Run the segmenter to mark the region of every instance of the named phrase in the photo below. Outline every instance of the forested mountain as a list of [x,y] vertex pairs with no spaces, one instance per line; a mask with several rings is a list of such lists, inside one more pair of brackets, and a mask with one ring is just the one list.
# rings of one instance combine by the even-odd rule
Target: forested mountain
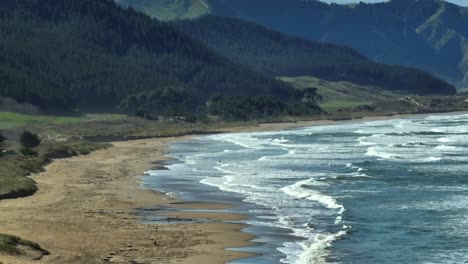
[[287,101],[292,95],[293,88],[286,84],[273,78],[253,71],[232,62],[167,24],[156,21],[143,14],[120,8],[111,0],[1,0],[0,8],[0,96],[11,97],[20,102],[28,102],[49,111],[68,110],[75,107],[86,109],[115,110],[120,103],[128,104],[132,98],[140,98],[144,96],[159,96],[191,110],[200,105],[205,105],[206,100],[216,95],[243,96],[272,96]]
[[275,76],[311,76],[330,81],[345,81],[368,86],[377,86],[388,90],[401,91],[416,94],[451,94],[455,93],[454,87],[422,71],[407,67],[379,64],[372,61],[350,48],[306,40],[297,37],[289,36],[250,22],[246,22],[240,19],[214,16],[205,16],[196,19],[171,22],[174,26],[190,35],[231,59],[243,64],[248,65],[256,70]]
[[[211,14],[236,17],[252,21],[283,32],[315,40],[345,45],[355,49],[372,59],[383,63],[405,65],[420,68],[442,77],[460,86],[468,86],[468,8],[437,0],[392,0],[388,2],[373,4],[362,3],[350,5],[327,4],[319,1],[309,0],[203,0],[206,5],[204,11],[198,14]],[[158,13],[151,10],[167,6],[168,0],[120,0],[132,5],[137,2],[144,6],[142,10],[153,16],[159,17]],[[165,18],[177,18],[194,17],[195,13],[188,16],[189,7],[201,1],[201,0],[179,0],[177,11]],[[176,10],[173,2],[172,10]]]

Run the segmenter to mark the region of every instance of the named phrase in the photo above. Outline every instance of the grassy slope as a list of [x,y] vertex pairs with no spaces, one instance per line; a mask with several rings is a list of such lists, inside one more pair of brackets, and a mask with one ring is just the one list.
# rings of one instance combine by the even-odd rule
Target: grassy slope
[[205,7],[200,0],[168,0],[160,5],[149,5],[145,7],[144,12],[149,14],[153,14],[154,17],[158,17],[162,20],[170,20],[175,19],[180,17],[185,18],[195,18],[209,13],[209,9]]
[[210,13],[210,9],[206,7],[203,3],[209,4],[209,0],[204,0],[203,2],[200,0],[164,0],[160,1],[144,0],[117,0],[116,2],[121,4],[124,6],[130,5],[137,10],[142,11],[147,14],[160,20],[170,20],[179,19],[194,18],[202,16]]
[[21,114],[10,112],[0,112],[0,129],[4,129],[17,127],[39,125],[49,125],[60,124],[75,123],[95,121],[114,120],[120,120],[125,118],[126,116],[122,115],[112,114],[87,114],[83,116],[77,117],[46,116],[40,115],[29,115]]
[[22,239],[18,237],[0,234],[0,252],[11,255],[32,255],[32,257],[36,259],[49,254],[46,250],[42,249],[38,244],[28,241]]
[[8,155],[0,159],[0,199],[14,198],[28,196],[34,194],[37,190],[37,186],[33,179],[27,176],[33,173],[37,173],[43,171],[43,166],[49,163],[52,159],[69,157],[87,153],[108,146],[101,144],[96,144],[77,141],[63,142],[55,142],[47,141],[38,148],[39,153],[38,157],[25,157],[13,152],[15,148],[11,149]]
[[320,106],[326,110],[334,110],[338,108],[347,108],[395,99],[402,96],[401,94],[397,94],[374,87],[361,86],[347,82],[330,82],[307,76],[303,76],[301,77],[280,77],[279,79],[289,83],[296,88],[301,89],[309,87],[317,88],[319,94],[323,96],[324,100]]

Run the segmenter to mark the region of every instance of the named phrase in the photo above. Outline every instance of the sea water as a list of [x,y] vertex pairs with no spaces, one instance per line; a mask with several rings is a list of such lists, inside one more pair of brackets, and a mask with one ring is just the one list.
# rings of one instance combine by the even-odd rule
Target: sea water
[[171,157],[180,160],[164,171],[152,171],[145,181],[148,187],[169,192],[186,199],[234,203],[240,206],[238,211],[249,215],[247,232],[253,232],[258,238],[259,246],[243,249],[263,254],[258,257],[232,263],[356,263],[360,264],[391,263],[468,263],[468,115],[434,115],[434,116],[317,126],[285,131],[211,135],[172,145]]

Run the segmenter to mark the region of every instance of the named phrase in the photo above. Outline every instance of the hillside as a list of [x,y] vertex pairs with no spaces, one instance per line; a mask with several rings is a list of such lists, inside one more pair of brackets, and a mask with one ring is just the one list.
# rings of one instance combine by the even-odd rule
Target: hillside
[[[372,59],[384,63],[405,65],[420,68],[444,78],[461,87],[468,86],[468,8],[460,7],[453,4],[437,0],[393,0],[385,3],[371,4],[362,3],[351,5],[326,4],[318,1],[283,0],[206,0],[210,14],[237,17],[252,21],[280,31],[314,40],[345,45],[355,49]],[[148,6],[162,6],[167,2],[163,0],[124,0],[132,4],[144,2]],[[157,13],[151,12],[151,7],[143,10],[154,16],[159,17]],[[174,14],[173,17],[184,18],[188,16]]]
[[211,11],[210,7],[206,3],[209,1],[197,0],[167,0],[155,2],[152,2],[144,0],[140,1],[124,0],[116,0],[117,3],[125,7],[131,6],[136,9],[152,15],[152,16],[156,17],[161,20],[170,20],[184,18],[193,18],[201,16],[210,13]]
[[211,16],[205,16],[196,19],[171,22],[175,27],[201,41],[216,51],[239,63],[247,65],[254,69],[271,75],[295,77],[300,76],[312,76],[329,81],[345,81],[354,83],[359,85],[380,87],[389,90],[423,95],[434,94],[451,94],[455,93],[454,87],[422,71],[406,67],[386,65],[374,62],[350,48],[306,40],[277,32],[253,23],[234,18]]
[[404,94],[395,93],[372,86],[361,86],[347,82],[330,82],[308,76],[302,76],[298,77],[281,77],[280,80],[290,83],[292,86],[298,89],[305,89],[311,87],[316,88],[319,95],[323,97],[320,103],[320,107],[327,111],[332,111],[338,108],[350,108],[377,103],[377,104],[384,103],[404,97]]
[[177,111],[190,111],[205,103],[207,99],[215,95],[238,96],[251,96],[270,95],[286,101],[290,98],[293,88],[275,79],[255,72],[232,62],[209,49],[199,42],[165,24],[133,11],[121,9],[112,0],[2,0],[0,6],[0,96],[13,98],[21,103],[30,103],[47,111],[70,111],[77,107],[83,110],[92,110],[115,111],[124,99],[133,99],[132,95],[146,95],[159,96],[165,100],[158,107],[168,108],[178,107]]

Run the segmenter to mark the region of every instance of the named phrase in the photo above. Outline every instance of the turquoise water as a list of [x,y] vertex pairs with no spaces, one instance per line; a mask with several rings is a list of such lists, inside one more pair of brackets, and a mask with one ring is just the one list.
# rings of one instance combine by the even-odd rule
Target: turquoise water
[[261,245],[245,250],[263,253],[261,257],[239,261],[235,263],[416,263],[468,263],[468,115],[439,115],[426,117],[366,122],[355,122],[336,125],[308,127],[296,130],[262,133],[225,134],[201,137],[188,142],[173,145],[171,156],[182,162],[169,166],[169,171],[153,171],[145,180],[147,186],[190,199],[234,203],[241,205],[238,211],[249,215],[250,219],[245,222],[251,226],[247,231],[256,234]]

